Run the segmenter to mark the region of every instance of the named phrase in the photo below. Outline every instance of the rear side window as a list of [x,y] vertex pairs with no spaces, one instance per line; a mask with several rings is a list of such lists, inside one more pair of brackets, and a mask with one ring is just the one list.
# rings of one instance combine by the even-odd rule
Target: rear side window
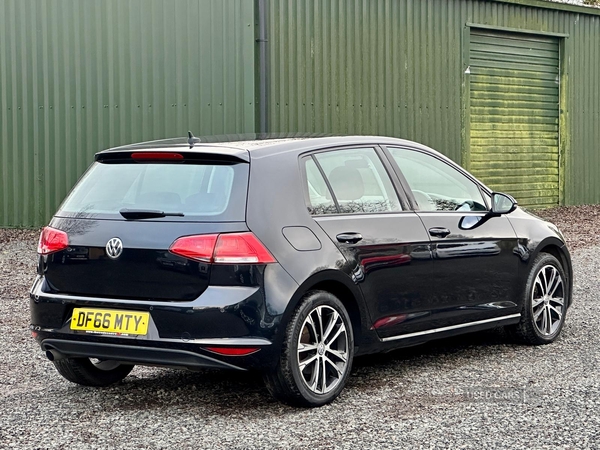
[[122,209],[157,210],[167,213],[181,213],[184,217],[169,217],[159,220],[208,221],[245,221],[245,209],[248,174],[248,165],[244,163],[234,164],[219,164],[205,163],[201,164],[175,163],[108,163],[96,162],[82,178],[61,206],[57,215],[68,216],[123,219],[119,212]]
[[322,175],[313,158],[309,157],[305,162],[308,190],[308,206],[309,212],[313,215],[335,214],[339,213],[337,207]]
[[330,151],[316,154],[304,159],[305,165],[308,197],[307,199],[309,212],[314,215],[332,214],[371,213],[401,211],[400,203],[391,181],[382,163],[374,149],[370,148],[359,148]]

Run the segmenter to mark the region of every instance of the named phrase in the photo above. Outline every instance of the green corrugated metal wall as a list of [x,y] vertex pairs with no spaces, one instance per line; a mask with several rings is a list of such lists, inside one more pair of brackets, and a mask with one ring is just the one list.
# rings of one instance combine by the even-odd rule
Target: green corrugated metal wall
[[437,146],[441,151],[454,157],[460,156],[461,136],[461,34],[464,24],[462,7],[467,5],[444,0],[435,1],[419,0],[343,0],[321,1],[271,0],[269,34],[278,38],[270,41],[270,126],[272,130],[304,130],[320,132],[374,134],[400,136]]
[[470,34],[470,168],[472,173],[495,191],[508,192],[516,198],[521,206],[532,207],[551,207],[559,204],[559,40],[555,37],[473,28]]
[[[98,150],[123,143],[181,135],[188,127],[198,135],[255,131],[255,83],[256,77],[255,0],[0,0],[0,225],[42,225]],[[469,75],[463,74],[469,63],[469,24],[567,34],[566,38],[559,37],[561,61],[560,163],[562,204],[600,203],[600,17],[580,8],[552,5],[534,0],[268,0],[269,127],[270,131],[305,131],[394,135],[420,141],[439,150],[469,168],[470,156]]]
[[0,0],[0,225],[40,225],[46,222],[66,193],[90,162],[95,152],[111,146],[144,140],[184,135],[189,128],[197,135],[248,132],[255,130],[254,35],[254,4],[246,0]]
[[525,2],[544,7],[544,2],[527,1],[453,0],[270,0],[269,14],[270,58],[269,122],[271,131],[298,130],[338,133],[382,134],[407,138],[427,144],[469,168],[470,158],[469,75],[464,73],[469,64],[469,24],[533,31],[568,34],[568,38],[561,38],[562,86],[560,123],[561,175],[564,179],[563,204],[600,203],[600,16],[576,13],[584,10],[565,6],[560,10],[516,4]]

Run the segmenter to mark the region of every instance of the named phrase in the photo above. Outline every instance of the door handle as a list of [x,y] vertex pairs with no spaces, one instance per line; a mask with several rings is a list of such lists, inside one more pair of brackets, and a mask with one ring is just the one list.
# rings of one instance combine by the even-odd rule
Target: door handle
[[449,229],[440,227],[429,228],[429,234],[434,237],[444,238],[450,234],[451,233]]
[[362,240],[363,238],[361,234],[353,232],[348,232],[350,233],[341,233],[336,236],[336,239],[341,243],[354,244]]

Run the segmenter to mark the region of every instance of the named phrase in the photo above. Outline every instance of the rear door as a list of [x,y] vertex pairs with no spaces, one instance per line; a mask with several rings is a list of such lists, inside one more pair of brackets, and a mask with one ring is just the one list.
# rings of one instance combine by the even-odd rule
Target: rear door
[[362,290],[372,321],[372,325],[382,337],[392,336],[404,331],[427,328],[429,304],[432,293],[430,281],[432,262],[428,235],[416,212],[407,210],[407,203],[403,192],[395,188],[398,184],[390,165],[376,147],[338,149],[318,152],[305,157],[302,161],[308,186],[307,201],[311,213],[316,221],[338,247],[346,259],[346,267],[342,268]]
[[520,289],[515,283],[518,269],[517,242],[516,234],[506,216],[494,217],[488,220],[483,220],[488,211],[489,197],[472,178],[442,159],[430,154],[412,149],[388,147],[390,157],[400,170],[406,189],[412,195],[415,208],[431,240],[434,260],[432,275],[430,281],[434,290],[432,319],[436,328],[497,317],[514,313]]

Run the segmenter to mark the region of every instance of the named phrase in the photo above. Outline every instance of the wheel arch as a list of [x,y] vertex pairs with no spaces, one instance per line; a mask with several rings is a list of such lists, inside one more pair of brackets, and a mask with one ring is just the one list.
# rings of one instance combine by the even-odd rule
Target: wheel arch
[[351,319],[355,345],[359,345],[365,333],[365,328],[369,322],[368,312],[366,311],[363,297],[359,287],[354,284],[349,276],[334,270],[325,270],[312,275],[299,286],[288,305],[282,319],[282,323],[287,323],[295,310],[306,293],[316,290],[320,290],[328,292],[336,296],[342,303],[346,309]]
[[568,289],[567,308],[572,304],[573,273],[570,255],[566,246],[566,244],[557,238],[551,237],[540,242],[531,255],[529,259],[528,269],[530,270],[533,262],[540,253],[547,253],[557,258],[566,274],[568,278],[567,283]]

